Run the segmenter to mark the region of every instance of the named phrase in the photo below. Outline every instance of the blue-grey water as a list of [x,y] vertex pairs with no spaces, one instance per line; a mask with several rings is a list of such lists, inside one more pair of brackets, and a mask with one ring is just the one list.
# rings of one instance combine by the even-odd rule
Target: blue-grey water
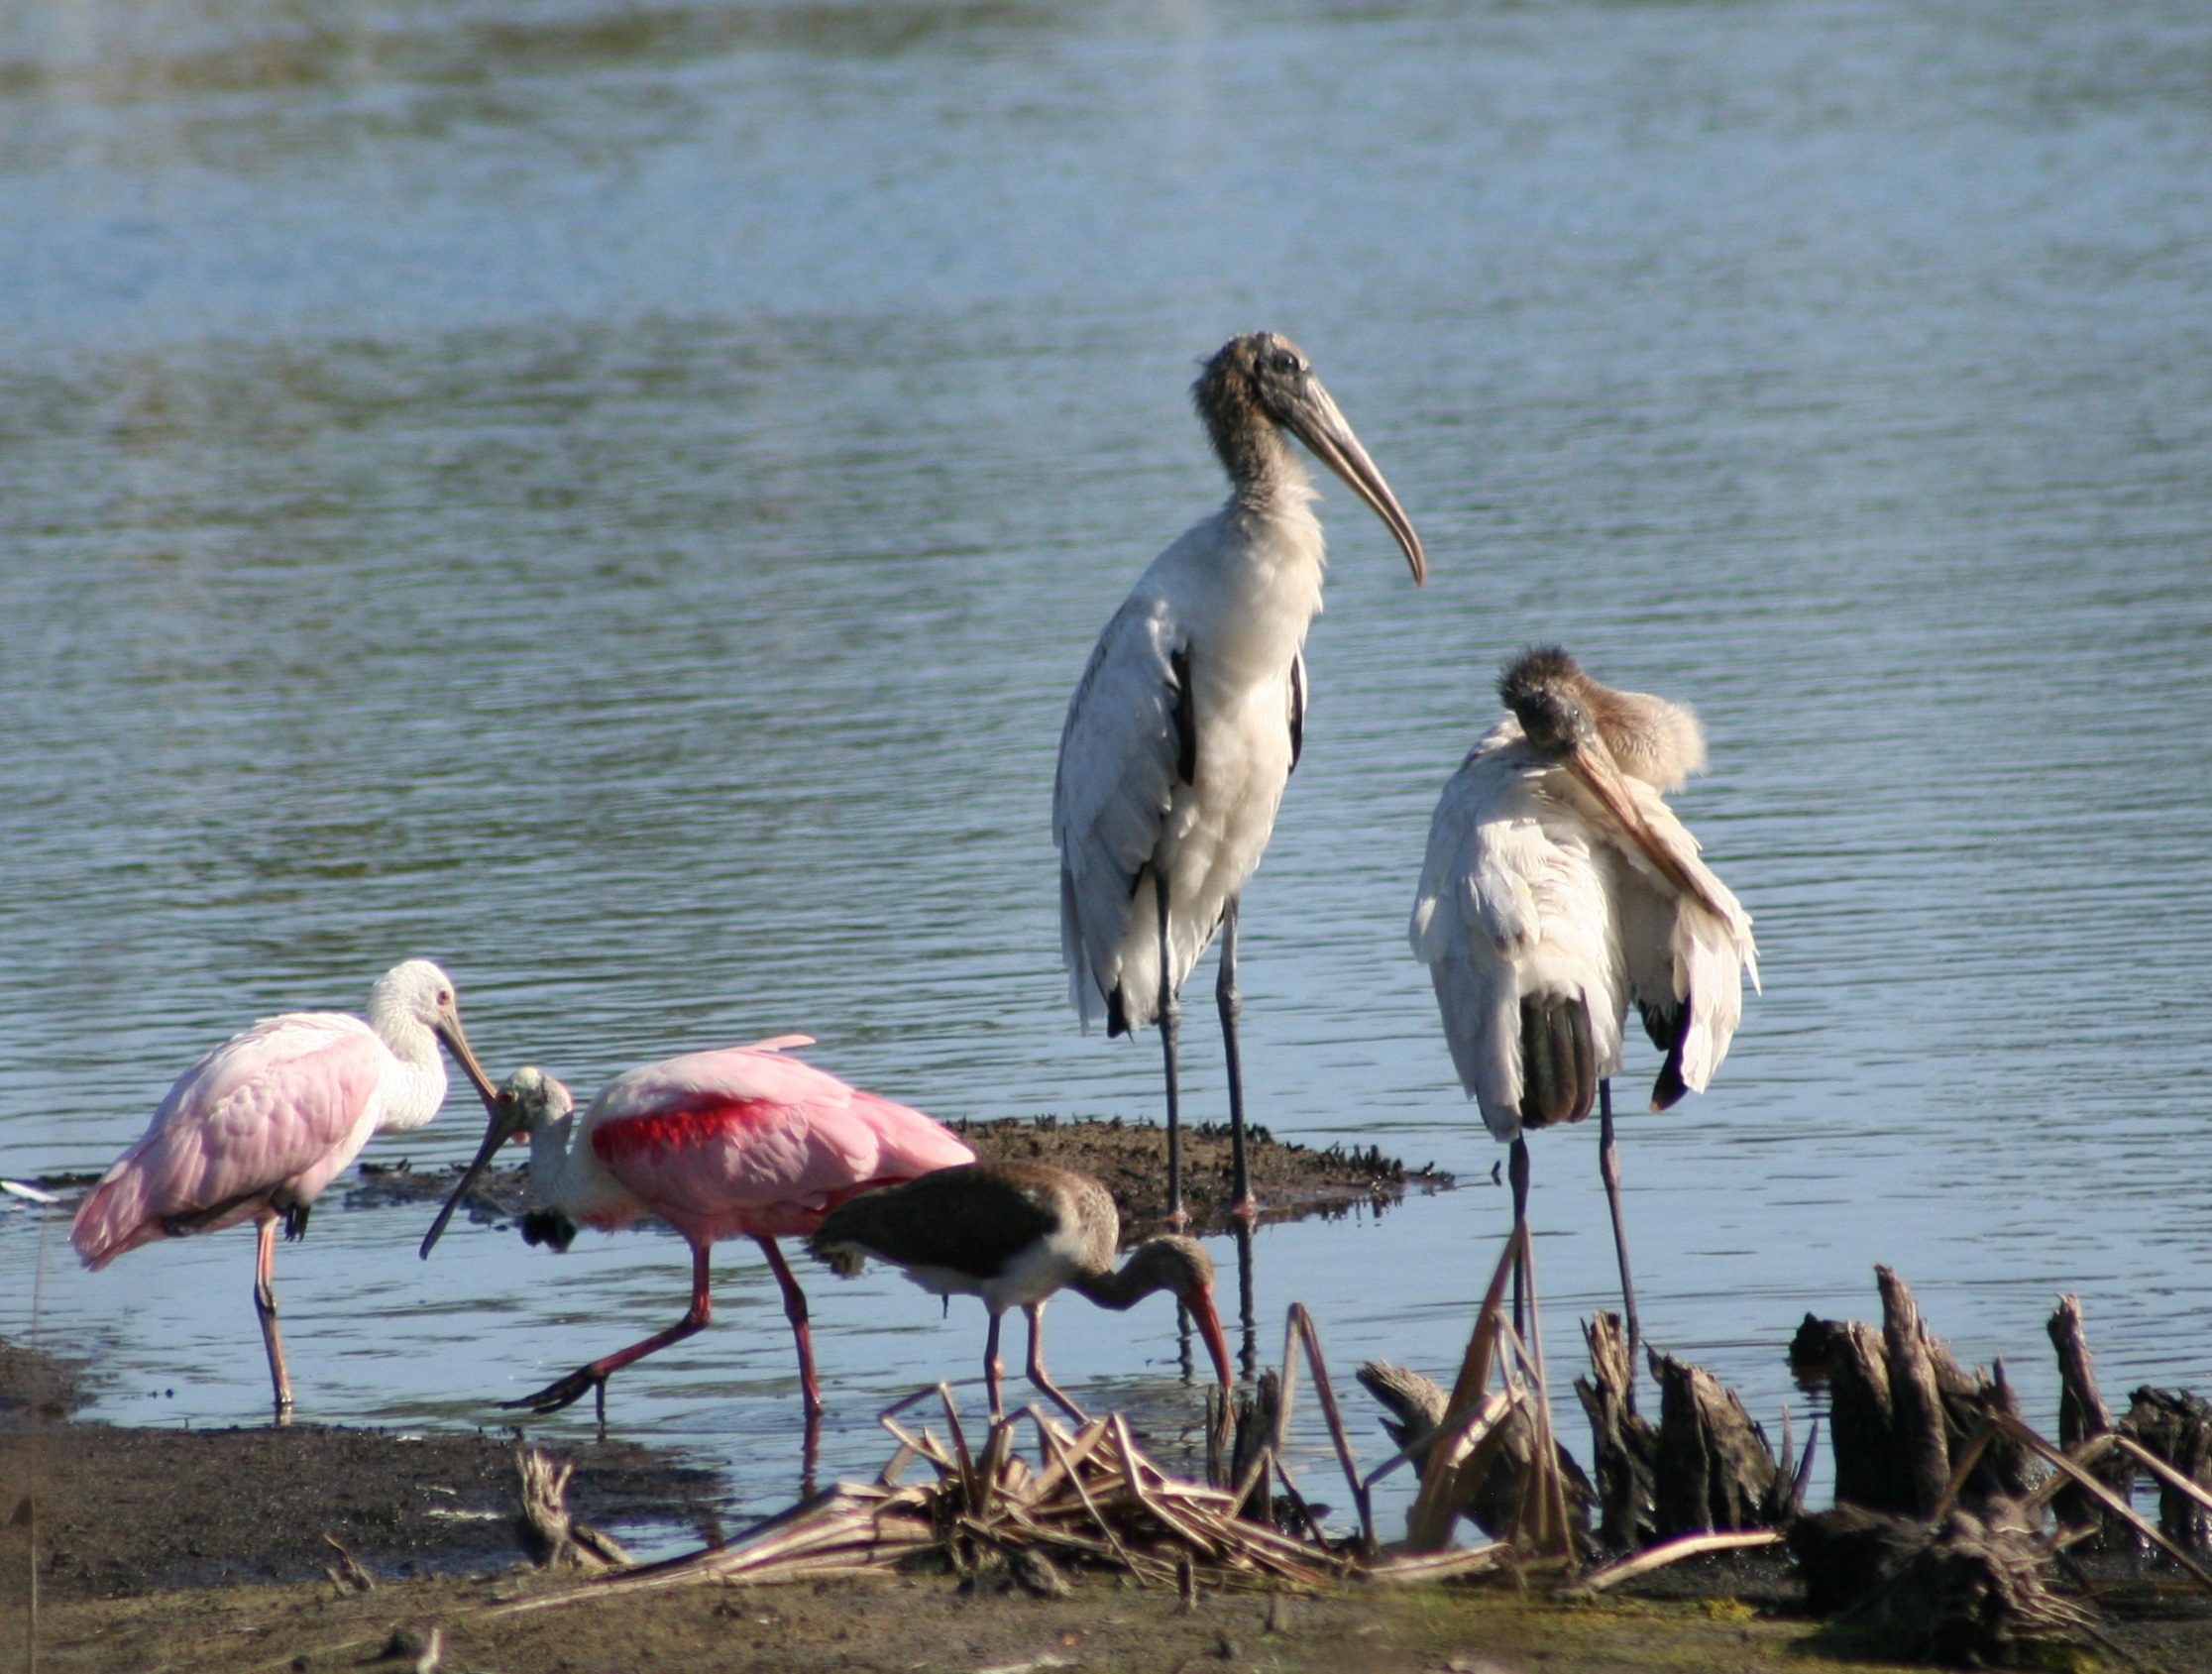
[[[1156,1045],[1081,1038],[1062,1002],[1048,803],[1060,713],[1093,636],[1143,563],[1221,493],[1184,394],[1198,359],[1230,332],[1269,324],[1302,341],[1423,532],[1434,579],[1417,594],[1381,526],[1332,486],[1330,606],[1312,636],[1308,748],[1245,910],[1248,1070],[1255,1117],[1296,1138],[1374,1144],[1471,1180],[1380,1218],[1267,1229],[1255,1252],[1266,1355],[1293,1297],[1315,1309],[1337,1374],[1379,1352],[1448,1373],[1507,1221],[1493,1146],[1459,1095],[1403,927],[1434,795],[1492,710],[1494,666],[1525,641],[1562,639],[1603,676],[1697,704],[1714,767],[1679,804],[1756,919],[1767,984],[1711,1092],[1623,1130],[1646,1335],[1714,1369],[1769,1425],[1792,1403],[1781,1348],[1803,1313],[1868,1315],[1875,1262],[1896,1264],[1964,1358],[2006,1357],[2034,1419],[2055,1421],[2043,1322],[2057,1290],[2080,1291],[2107,1388],[2210,1382],[2212,736],[2212,15],[2189,3],[1347,4],[640,4],[627,0],[80,0],[0,19],[0,1175],[104,1167],[193,1055],[261,1013],[360,1003],[378,971],[411,953],[444,961],[489,1063],[542,1062],[580,1086],[667,1053],[804,1029],[822,1065],[945,1116],[1156,1112]],[[667,1234],[589,1235],[563,1260],[466,1224],[420,1264],[421,1212],[326,1208],[277,1271],[303,1415],[401,1426],[456,1425],[681,1311],[684,1254]],[[267,1411],[245,1232],[166,1243],[84,1276],[55,1221],[0,1212],[0,1330],[92,1357],[99,1417],[150,1423],[257,1422]],[[736,1507],[771,1509],[797,1483],[796,1382],[777,1295],[749,1247],[726,1247],[713,1330],[617,1380],[614,1424],[727,1465]],[[982,1321],[880,1276],[813,1285],[834,1473],[880,1462],[879,1404],[978,1359]],[[1540,1273],[1555,1356],[1614,1283],[1592,1140],[1582,1129],[1534,1145]],[[1054,1370],[1075,1393],[1152,1392],[1175,1370],[1165,1309],[1115,1318],[1068,1302],[1051,1313]],[[1193,984],[1185,1087],[1194,1118],[1222,1113],[1206,969]],[[458,1161],[481,1125],[458,1098],[437,1127],[370,1156]]]

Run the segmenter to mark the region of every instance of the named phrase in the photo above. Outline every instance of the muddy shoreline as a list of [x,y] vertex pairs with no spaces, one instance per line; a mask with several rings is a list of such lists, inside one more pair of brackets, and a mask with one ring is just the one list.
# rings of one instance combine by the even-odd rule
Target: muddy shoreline
[[[26,1524],[9,1519],[31,1495],[38,1505],[41,1588],[49,1599],[119,1597],[161,1590],[310,1581],[338,1559],[326,1535],[380,1576],[450,1576],[513,1562],[514,1428],[495,1425],[471,1432],[387,1431],[315,1424],[200,1429],[77,1422],[71,1417],[99,1369],[0,1342],[0,1575],[21,1576],[31,1556]],[[667,1528],[685,1542],[720,1539],[723,1481],[679,1454],[619,1439],[548,1449],[577,1466],[570,1505],[585,1522]],[[1140,1237],[1163,1216],[1163,1132],[1147,1124],[1042,1118],[958,1124],[981,1157],[1038,1159],[1096,1173],[1117,1194],[1128,1238]],[[1287,1145],[1255,1128],[1249,1159],[1265,1221],[1377,1210],[1411,1190],[1445,1189],[1451,1177],[1380,1156]],[[439,1201],[451,1190],[460,1166],[418,1172],[403,1162],[369,1166],[326,1195],[317,1212]],[[1186,1191],[1195,1227],[1211,1232],[1228,1226],[1229,1146],[1226,1131],[1200,1126],[1185,1133]],[[520,1168],[492,1171],[464,1208],[473,1219],[509,1230],[526,1202],[526,1176]],[[41,1181],[73,1197],[94,1182],[90,1177]]]

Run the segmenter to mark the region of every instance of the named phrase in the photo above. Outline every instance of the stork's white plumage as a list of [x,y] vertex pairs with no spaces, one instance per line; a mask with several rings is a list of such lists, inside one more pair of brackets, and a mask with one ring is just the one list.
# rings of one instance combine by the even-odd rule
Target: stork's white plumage
[[[1623,1024],[1632,1002],[1665,1058],[1652,1091],[1654,1110],[1704,1088],[1725,1056],[1740,1016],[1742,975],[1758,981],[1750,916],[1699,856],[1699,845],[1663,799],[1706,762],[1703,732],[1693,713],[1656,697],[1604,688],[1556,648],[1516,658],[1499,683],[1510,712],[1479,741],[1438,801],[1410,929],[1413,952],[1429,966],[1455,1066],[1494,1138],[1513,1145],[1516,1222],[1526,1205],[1525,1128],[1579,1120],[1602,1104],[1601,1164],[1621,1240],[1607,1079],[1621,1068]],[[1633,1350],[1634,1306],[1623,1241],[1619,1255]]]
[[1175,1066],[1176,991],[1219,928],[1224,936],[1219,999],[1227,1047],[1237,1207],[1249,1213],[1234,977],[1237,896],[1260,862],[1299,748],[1306,695],[1301,645],[1320,605],[1325,557],[1312,483],[1286,439],[1295,434],[1382,518],[1406,554],[1417,585],[1426,575],[1421,545],[1393,495],[1295,345],[1271,332],[1233,338],[1207,363],[1192,395],[1233,488],[1222,509],[1185,532],[1151,564],[1101,635],[1068,709],[1055,772],[1053,830],[1060,856],[1062,946],[1072,1002],[1085,1024],[1102,1015],[1112,1036],[1161,1022],[1166,1070],[1171,1207],[1180,1216]]

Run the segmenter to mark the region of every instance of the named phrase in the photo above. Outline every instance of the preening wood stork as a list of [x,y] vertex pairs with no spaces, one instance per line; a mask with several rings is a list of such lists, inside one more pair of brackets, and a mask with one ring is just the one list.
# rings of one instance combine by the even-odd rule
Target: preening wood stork
[[1283,336],[1263,332],[1233,338],[1210,359],[1193,389],[1194,402],[1232,487],[1226,503],[1156,557],[1102,632],[1067,710],[1055,775],[1052,828],[1059,852],[1062,949],[1072,1002],[1085,1027],[1102,1014],[1110,1037],[1160,1022],[1165,1074],[1170,1214],[1181,1220],[1176,1053],[1179,987],[1219,928],[1223,940],[1216,996],[1225,1036],[1236,1211],[1249,1215],[1235,968],[1239,894],[1259,863],[1299,749],[1307,695],[1301,645],[1321,603],[1325,548],[1310,478],[1286,439],[1294,434],[1382,519],[1405,553],[1417,586],[1426,576],[1422,545],[1397,501],[1300,351]]
[[1410,933],[1414,953],[1429,966],[1455,1067],[1494,1139],[1510,1143],[1515,1225],[1525,1216],[1528,1165],[1523,1129],[1584,1119],[1596,1098],[1601,1108],[1601,1170],[1612,1214],[1632,1362],[1639,1335],[1619,1198],[1608,1078],[1620,1070],[1622,1026],[1631,1000],[1664,1059],[1652,1091],[1652,1109],[1668,1109],[1688,1091],[1702,1091],[1726,1054],[1740,1016],[1742,975],[1759,982],[1749,915],[1699,857],[1699,844],[1663,800],[1706,762],[1703,730],[1693,712],[1651,695],[1613,690],[1592,678],[1556,646],[1528,651],[1505,667],[1498,690],[1510,713],[1482,737],[1443,792],[1433,818]]
[[900,1267],[912,1282],[937,1294],[975,1294],[985,1301],[990,1316],[984,1363],[991,1417],[1001,1415],[1000,1324],[1004,1310],[1021,1306],[1029,1320],[1028,1377],[1079,1425],[1085,1414],[1051,1380],[1042,1361],[1042,1316],[1047,1299],[1064,1286],[1109,1309],[1121,1310],[1161,1289],[1177,1295],[1197,1324],[1225,1392],[1232,1383],[1228,1352],[1213,1296],[1214,1265],[1201,1244],[1180,1236],[1154,1237],[1138,1245],[1118,1271],[1113,1264],[1119,1238],[1119,1214],[1108,1188],[1088,1174],[1044,1164],[1012,1162],[948,1168],[851,1200],[830,1211],[810,1244],[815,1254],[849,1276],[866,1256]]
[[263,1332],[278,1423],[287,1422],[294,1402],[277,1326],[273,1271],[276,1231],[280,1220],[289,1239],[303,1235],[313,1200],[377,1133],[409,1131],[432,1120],[448,1090],[441,1042],[484,1095],[493,1091],[463,1033],[451,979],[433,962],[414,958],[395,966],[373,986],[366,1021],[340,1012],[291,1013],[264,1019],[210,1051],[175,1079],[141,1139],[117,1162],[76,1211],[70,1236],[86,1267],[96,1270],[143,1243],[254,1221],[259,1235],[254,1299]]
[[747,1236],[762,1250],[781,1288],[797,1351],[809,1425],[822,1410],[805,1296],[775,1241],[780,1236],[808,1236],[836,1204],[857,1193],[974,1159],[969,1146],[924,1113],[853,1087],[788,1053],[812,1039],[793,1034],[742,1047],[693,1053],[632,1069],[607,1082],[579,1122],[567,1087],[532,1066],[521,1068],[486,1100],[491,1117],[483,1144],[424,1238],[419,1254],[427,1258],[457,1206],[504,1143],[529,1139],[532,1212],[524,1221],[525,1237],[565,1251],[580,1223],[611,1231],[645,1215],[657,1215],[684,1236],[694,1257],[692,1306],[676,1325],[586,1365],[508,1406],[548,1414],[595,1391],[604,1427],[606,1382],[613,1372],[704,1328],[711,1320],[710,1264],[715,1241]]

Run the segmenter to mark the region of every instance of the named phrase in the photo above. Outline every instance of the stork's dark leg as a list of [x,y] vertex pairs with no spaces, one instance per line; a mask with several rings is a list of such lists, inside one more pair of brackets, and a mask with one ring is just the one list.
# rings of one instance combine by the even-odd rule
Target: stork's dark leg
[[1232,1143],[1232,1215],[1250,1220],[1257,1208],[1250,1188],[1246,1151],[1246,1140],[1238,1024],[1241,1013],[1241,998],[1236,979],[1239,898],[1230,896],[1222,918],[1217,987],[1217,1001],[1223,1029]]
[[1168,938],[1168,887],[1164,872],[1156,868],[1154,875],[1158,922],[1158,942],[1160,964],[1159,1023],[1163,1049],[1168,1172],[1168,1221],[1178,1227],[1188,1219],[1182,1203],[1180,1165],[1179,1114],[1176,1056],[1180,1009],[1171,978]]
[[500,1404],[507,1408],[524,1408],[543,1415],[567,1407],[589,1391],[598,1391],[601,1428],[605,1428],[605,1385],[613,1372],[701,1330],[712,1320],[710,1288],[711,1244],[694,1244],[694,1290],[690,1308],[678,1323],[635,1344],[592,1362],[530,1395]]
[[[1513,1139],[1509,1154],[1508,1172],[1513,1198],[1513,1229],[1516,1236],[1523,1235],[1530,1173],[1529,1155],[1524,1136]],[[1523,1253],[1517,1250],[1513,1274],[1513,1320],[1515,1332],[1525,1336],[1524,1298],[1525,1261]]]
[[803,1386],[805,1412],[810,1419],[817,1418],[824,1410],[812,1350],[807,1299],[773,1239],[762,1237],[754,1239],[765,1255],[783,1293],[786,1314],[794,1332]]
[[1238,1257],[1238,1284],[1241,1342],[1239,1362],[1241,1375],[1249,1380],[1258,1376],[1258,1348],[1253,1248],[1253,1228],[1248,1221],[1233,1221],[1231,1229],[1236,1242]]
[[1615,1144],[1608,1077],[1599,1083],[1599,1097],[1601,1120],[1600,1160],[1602,1176],[1606,1190],[1615,1240],[1624,1303],[1628,1361],[1632,1378],[1636,1367],[1640,1333],[1628,1257],[1626,1252],[1623,1210],[1619,1192],[1620,1176]]
[[279,1426],[287,1425],[292,1417],[293,1397],[277,1325],[277,1305],[273,1286],[273,1273],[276,1219],[262,1219],[257,1225],[258,1247],[254,1295],[272,1378],[275,1406],[275,1423]]

